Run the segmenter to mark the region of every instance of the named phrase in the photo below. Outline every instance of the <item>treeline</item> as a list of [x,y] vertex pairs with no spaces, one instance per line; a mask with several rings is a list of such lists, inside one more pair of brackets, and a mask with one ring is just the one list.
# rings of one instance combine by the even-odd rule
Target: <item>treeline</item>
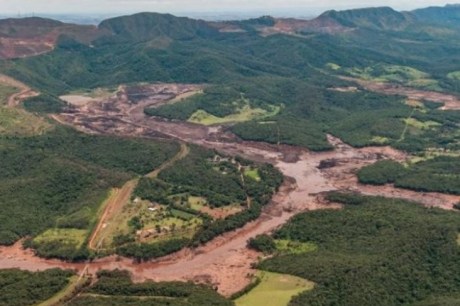
[[[436,113],[442,126],[433,130],[423,130],[413,127],[409,128],[404,136],[405,125],[402,120],[410,115],[412,108],[404,104],[404,98],[371,93],[359,88],[358,92],[337,92],[330,88],[356,85],[334,77],[338,72],[325,69],[326,65],[333,63],[344,70],[384,66],[380,64],[407,66],[430,74],[443,89],[459,93],[459,81],[448,77],[448,73],[460,70],[454,63],[460,61],[451,31],[438,31],[437,36],[422,29],[422,33],[407,29],[397,32],[380,29],[366,30],[347,35],[345,40],[333,35],[309,35],[308,39],[286,35],[261,36],[254,32],[254,25],[274,22],[270,18],[245,21],[237,24],[250,31],[246,33],[219,33],[215,29],[206,35],[182,28],[184,20],[158,15],[146,17],[150,20],[172,19],[173,27],[152,43],[151,36],[139,22],[147,16],[125,17],[132,22],[130,33],[120,33],[97,42],[90,47],[62,37],[54,51],[45,55],[1,63],[1,70],[54,97],[50,98],[36,98],[34,103],[25,103],[33,111],[58,111],[61,105],[56,96],[76,89],[102,87],[126,83],[156,82],[212,84],[204,93],[181,103],[147,110],[148,114],[184,120],[199,108],[221,117],[231,113],[241,104],[241,92],[252,106],[284,106],[275,126],[255,123],[238,125],[233,129],[241,138],[274,143],[296,144],[315,150],[330,149],[325,139],[325,133],[335,134],[353,146],[364,146],[384,143],[409,151],[421,151],[429,147],[457,146],[455,122],[448,124],[444,118],[455,112],[440,112],[427,104],[426,116]],[[426,86],[413,81],[412,86]],[[417,118],[426,114],[416,111]]]
[[24,108],[28,111],[34,113],[41,113],[45,114],[52,113],[58,113],[62,112],[65,108],[67,106],[65,102],[54,96],[50,94],[41,94],[38,96],[29,98],[24,101]]
[[265,234],[262,234],[248,240],[248,247],[259,252],[261,252],[265,254],[270,254],[274,253],[277,249],[274,239],[270,236]]
[[195,235],[192,240],[192,245],[195,246],[205,243],[222,234],[244,226],[248,222],[256,220],[261,214],[263,206],[269,203],[274,193],[277,192],[283,181],[283,175],[271,165],[266,164],[259,168],[259,173],[261,177],[261,181],[256,186],[255,181],[247,180],[246,190],[251,199],[250,207],[239,213],[226,217],[225,219],[215,220],[211,222],[206,222],[203,226]]
[[189,245],[190,241],[191,240],[183,238],[185,239],[173,239],[150,244],[144,243],[130,243],[124,244],[116,249],[116,253],[122,256],[133,258],[139,262],[161,257],[165,256],[172,253],[176,252]]
[[[173,156],[179,150],[176,143],[121,139],[113,137],[89,136],[61,127],[56,127],[53,131],[40,136],[28,137],[0,137],[0,207],[3,212],[0,217],[0,244],[11,244],[25,236],[35,236],[49,228],[66,228],[89,229],[95,221],[96,212],[112,187],[120,186],[135,175],[145,174]],[[80,258],[84,251],[75,249],[73,255],[70,246],[53,241],[34,246],[40,254],[46,257],[55,257],[71,259]]]
[[[240,228],[247,223],[256,219],[260,216],[262,207],[268,203],[283,181],[283,175],[270,164],[256,164],[238,157],[232,162],[228,157],[220,156],[215,152],[192,146],[190,154],[172,167],[161,172],[158,179],[142,178],[135,190],[133,196],[152,201],[199,216],[204,221],[191,240],[182,239],[154,244],[137,244],[132,242],[130,237],[125,235],[117,237],[116,242],[120,246],[117,250],[118,254],[142,260],[146,260],[163,256],[176,251],[186,246],[195,247],[210,241],[221,234]],[[240,212],[222,219],[214,220],[209,216],[185,207],[177,203],[170,197],[179,194],[185,194],[184,198],[188,199],[188,195],[205,197],[208,204],[212,207],[219,207],[225,205],[239,203],[246,206],[249,198],[250,206]],[[237,165],[256,168],[260,177],[260,181],[248,178],[243,182],[241,178],[242,174]]]
[[16,269],[9,269],[5,270],[0,270],[0,306],[14,306],[35,305],[47,300],[63,289],[68,285],[70,276],[75,275],[69,271],[65,271],[57,269],[48,270],[41,272],[29,272]]
[[98,280],[88,289],[70,302],[69,306],[77,306],[81,305],[90,306],[95,305],[99,306],[110,305],[115,306],[120,305],[137,305],[176,306],[194,306],[198,305],[221,306],[228,306],[233,305],[233,302],[227,300],[218,294],[212,289],[206,286],[182,282],[157,282],[132,283],[129,273],[125,271],[114,270],[116,271],[102,271],[98,272]]
[[296,216],[287,224],[274,234],[274,238],[305,242],[314,242],[319,248],[315,251],[302,254],[278,255],[261,263],[258,268],[270,271],[295,275],[316,282],[315,288],[294,298],[289,305],[411,305],[434,297],[441,298],[460,294],[460,281],[457,275],[460,270],[460,254],[457,242],[460,223],[457,213],[439,210],[400,200],[377,197],[365,197],[353,194],[335,194],[332,199],[345,204],[345,209],[336,211],[319,211],[304,213]]
[[251,207],[239,213],[229,216],[224,219],[220,219],[205,223],[202,227],[194,236],[192,240],[192,246],[195,247],[210,241],[216,237],[223,234],[234,230],[242,227],[249,222],[255,220],[260,216],[262,208],[260,204],[254,202]]
[[380,185],[388,183],[393,183],[397,187],[409,189],[422,192],[436,192],[456,194],[460,194],[460,157],[439,156],[434,158],[411,165],[407,168],[397,162],[391,161],[380,161],[372,165],[365,167],[358,172],[359,181],[366,184],[371,184]]
[[267,142],[273,144],[283,144],[307,147],[308,148],[314,151],[322,151],[331,150],[332,146],[327,141],[326,135],[321,126],[312,121],[299,119],[294,117],[278,116],[277,117],[269,118],[265,121],[252,121],[238,124],[232,127],[231,131],[244,140]]
[[208,203],[215,207],[244,202],[247,198],[241,181],[240,174],[237,167],[230,162],[213,162],[216,153],[212,151],[207,150],[194,146],[188,156],[178,162],[173,166],[161,172],[158,178],[170,184],[181,187],[184,192],[189,192],[193,195],[207,197]]
[[195,112],[200,109],[218,117],[224,117],[232,114],[236,112],[238,108],[243,106],[247,103],[241,97],[242,94],[233,88],[225,86],[212,86],[205,89],[203,94],[197,95],[179,103],[165,105],[158,108],[150,108],[144,110],[147,115],[163,117],[169,119],[178,119],[184,121],[188,120],[192,115]]
[[23,244],[24,247],[33,249],[34,253],[40,257],[50,259],[59,259],[65,261],[80,262],[88,260],[94,258],[94,254],[89,251],[85,243],[81,246],[78,246],[72,243],[60,240],[56,240],[44,241],[37,242],[32,239],[26,239]]

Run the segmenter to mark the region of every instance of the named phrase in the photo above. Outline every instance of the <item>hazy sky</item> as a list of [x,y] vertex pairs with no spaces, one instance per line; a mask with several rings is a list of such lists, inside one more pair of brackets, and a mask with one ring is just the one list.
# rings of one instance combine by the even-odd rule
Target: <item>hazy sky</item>
[[305,12],[305,14],[316,13],[329,9],[339,9],[374,6],[390,6],[396,9],[403,10],[434,5],[445,5],[447,1],[433,0],[315,0],[250,0],[246,1],[242,0],[0,0],[0,14],[29,14],[34,12],[38,14],[43,13],[51,14],[60,13],[73,13],[77,14],[86,13],[90,14],[97,13],[118,13],[125,14],[143,11],[168,12],[172,13],[203,12],[246,12],[250,11],[264,13],[288,12],[292,11],[298,14]]

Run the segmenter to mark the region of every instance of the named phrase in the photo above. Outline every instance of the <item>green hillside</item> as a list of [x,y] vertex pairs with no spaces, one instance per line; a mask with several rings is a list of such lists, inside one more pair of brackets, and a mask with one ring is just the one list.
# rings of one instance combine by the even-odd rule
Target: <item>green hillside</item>
[[281,254],[262,262],[258,268],[270,271],[298,276],[316,283],[313,290],[305,292],[291,299],[290,306],[305,305],[436,305],[457,305],[455,304],[430,304],[430,300],[458,301],[458,295],[460,286],[458,277],[460,253],[457,238],[460,222],[457,213],[425,208],[415,204],[393,199],[363,197],[356,195],[332,195],[331,200],[346,204],[343,210],[318,211],[301,214],[295,217],[274,235],[276,239],[287,239],[295,241],[313,243],[317,246],[317,250],[301,254],[285,255]]

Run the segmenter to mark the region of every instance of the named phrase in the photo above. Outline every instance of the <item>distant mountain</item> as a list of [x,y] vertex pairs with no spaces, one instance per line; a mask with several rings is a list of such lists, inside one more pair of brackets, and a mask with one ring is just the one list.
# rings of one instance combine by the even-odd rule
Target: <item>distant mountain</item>
[[338,11],[332,10],[326,12],[314,19],[308,20],[289,18],[275,18],[268,16],[252,19],[237,21],[210,22],[182,17],[176,17],[170,14],[142,13],[108,19],[101,22],[99,26],[70,24],[48,19],[35,17],[19,19],[8,19],[0,20],[0,59],[8,59],[34,56],[51,51],[61,42],[68,47],[83,45],[96,45],[116,43],[129,43],[150,42],[150,47],[159,49],[168,47],[173,41],[183,41],[195,39],[207,39],[231,33],[250,33],[265,36],[280,34],[306,37],[312,34],[319,33],[332,35],[351,32],[361,29],[373,31],[393,31],[419,33],[430,37],[435,33],[445,33],[456,34],[454,30],[460,26],[460,5],[450,5],[443,7],[431,7],[410,12],[399,12],[387,7],[381,7]]
[[113,18],[103,21],[99,26],[99,30],[104,30],[112,34],[111,38],[106,37],[105,39],[110,41],[121,42],[126,41],[137,42],[146,41],[159,38],[169,38],[173,40],[184,40],[199,37],[208,37],[214,35],[218,32],[215,28],[211,27],[207,22],[183,17],[176,17],[169,14],[147,13],[141,13],[133,15]]
[[419,22],[422,22],[447,26],[460,26],[460,5],[448,5],[444,7],[430,7],[413,11],[412,10],[412,14],[416,17]]
[[99,37],[106,34],[93,26],[68,24],[49,19],[34,17],[29,18],[15,19],[8,19],[0,20],[0,59],[18,58],[25,57],[34,56],[48,52],[54,49],[60,37],[65,36],[80,43],[89,44]]
[[49,19],[42,18],[36,17],[29,17],[31,18],[13,19],[14,18],[0,20],[0,37],[23,38],[33,38],[39,35],[43,35],[48,33],[63,25],[62,22]]
[[318,20],[326,19],[333,20],[345,27],[354,28],[358,27],[382,30],[398,30],[403,29],[413,22],[414,20],[410,14],[398,12],[389,7],[379,7],[377,8],[370,8],[339,11],[331,10],[333,11],[327,11],[317,18]]

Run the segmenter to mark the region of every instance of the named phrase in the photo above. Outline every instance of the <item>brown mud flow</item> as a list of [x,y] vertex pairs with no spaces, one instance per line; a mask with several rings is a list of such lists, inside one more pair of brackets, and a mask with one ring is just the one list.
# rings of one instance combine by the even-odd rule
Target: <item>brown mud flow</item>
[[[300,212],[319,209],[336,209],[341,207],[323,202],[322,193],[334,190],[351,190],[371,195],[382,195],[417,201],[424,205],[450,209],[460,198],[455,196],[431,193],[423,194],[405,190],[397,189],[392,186],[372,187],[360,185],[354,175],[358,169],[381,159],[405,160],[409,157],[404,153],[388,147],[371,147],[359,149],[352,148],[335,137],[329,136],[329,142],[335,146],[335,151],[316,153],[307,151],[302,148],[241,141],[220,126],[208,127],[182,122],[172,122],[157,118],[146,117],[143,113],[144,107],[166,103],[175,97],[158,95],[141,99],[135,103],[126,98],[124,92],[106,100],[93,101],[83,106],[75,106],[71,112],[55,116],[57,120],[89,133],[110,134],[124,136],[154,138],[159,137],[170,138],[215,149],[229,155],[240,155],[253,161],[272,163],[283,173],[286,178],[284,183],[269,205],[264,208],[262,216],[257,220],[248,224],[242,228],[217,238],[205,245],[193,250],[187,249],[155,261],[137,264],[128,259],[113,256],[99,259],[91,263],[75,264],[38,258],[30,251],[21,249],[20,242],[13,246],[0,248],[0,268],[9,268],[16,267],[29,270],[41,270],[54,267],[75,269],[81,272],[86,268],[90,274],[102,269],[124,269],[132,272],[135,281],[150,279],[159,281],[188,280],[207,283],[217,286],[219,292],[225,295],[229,295],[241,289],[250,282],[250,277],[255,271],[251,268],[252,264],[258,261],[260,254],[246,248],[247,240],[259,234],[269,233],[286,223],[291,217]],[[184,94],[184,90],[177,90],[176,95]],[[197,88],[190,88],[187,92]]]
[[460,110],[460,98],[456,96],[439,92],[421,90],[400,85],[385,82],[381,82],[369,81],[355,78],[347,77],[341,77],[342,79],[355,82],[367,90],[390,95],[398,95],[405,96],[411,100],[422,101],[426,100],[427,101],[436,102],[442,104],[441,110]]

